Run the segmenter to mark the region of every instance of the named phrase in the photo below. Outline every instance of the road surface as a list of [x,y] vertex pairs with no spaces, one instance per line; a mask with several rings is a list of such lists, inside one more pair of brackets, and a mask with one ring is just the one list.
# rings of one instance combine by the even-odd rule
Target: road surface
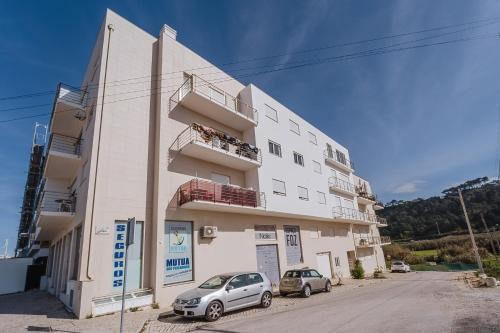
[[390,279],[374,286],[360,287],[335,297],[318,297],[316,302],[313,296],[303,304],[282,312],[265,314],[257,317],[204,325],[193,332],[241,333],[246,332],[380,332],[388,333],[398,332],[455,332],[459,333],[472,332],[500,332],[500,288],[492,289],[470,289],[461,281],[457,281],[457,273],[429,272],[392,275]]

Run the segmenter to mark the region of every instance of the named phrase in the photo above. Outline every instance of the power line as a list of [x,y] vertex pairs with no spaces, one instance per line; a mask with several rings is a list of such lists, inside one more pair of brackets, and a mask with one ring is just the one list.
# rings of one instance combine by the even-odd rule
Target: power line
[[[207,84],[214,83],[220,83],[238,78],[267,74],[275,72],[300,68],[308,66],[352,60],[365,57],[403,51],[407,50],[454,43],[497,37],[497,35],[488,34],[490,35],[482,35],[445,41],[409,46],[407,47],[393,48],[382,50],[379,47],[376,52],[365,51],[351,54],[321,59],[318,61],[310,63],[302,63],[297,65],[272,69],[264,71],[246,74],[234,78],[230,77],[216,81],[207,82]],[[136,99],[141,98],[150,97],[154,95],[177,91],[176,90],[170,90],[158,93],[155,93],[118,100],[105,103],[106,104]],[[0,123],[6,123],[14,121],[37,117],[48,115],[52,113],[44,113],[42,114],[30,115],[21,117],[3,120],[0,120]],[[81,110],[77,108],[72,109],[68,109],[60,112],[76,111]],[[152,89],[146,89],[147,91],[156,90],[160,88],[154,88]]]
[[[480,19],[463,23],[436,27],[404,33],[402,33],[350,42],[343,43],[302,50],[267,56],[246,59],[239,61],[228,62],[220,65],[220,67],[224,67],[244,63],[259,61],[288,56],[296,54],[302,54],[327,50],[330,49],[358,45],[378,41],[409,36],[419,34],[435,31],[444,30],[456,27],[472,25],[480,23],[484,23],[486,25],[498,23],[500,19],[500,17],[492,17],[490,18]],[[192,71],[218,67],[214,65],[210,65],[201,67],[181,70],[177,71],[138,77],[112,81],[108,83],[123,82],[145,78],[182,73],[186,71]],[[25,94],[21,95],[0,97],[0,101],[23,98],[28,98],[42,96],[48,94],[53,94],[54,90],[45,91]],[[475,27],[467,28],[465,30],[479,28],[485,25],[482,25]],[[89,85],[86,87],[97,86],[100,84],[94,84],[93,85]]]

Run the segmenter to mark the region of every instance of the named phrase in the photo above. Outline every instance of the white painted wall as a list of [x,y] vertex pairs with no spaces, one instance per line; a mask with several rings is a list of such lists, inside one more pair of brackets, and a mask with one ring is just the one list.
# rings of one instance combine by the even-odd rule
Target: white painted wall
[[0,295],[5,294],[15,293],[24,291],[26,278],[27,269],[28,265],[32,264],[32,258],[9,258],[7,259],[0,259]]

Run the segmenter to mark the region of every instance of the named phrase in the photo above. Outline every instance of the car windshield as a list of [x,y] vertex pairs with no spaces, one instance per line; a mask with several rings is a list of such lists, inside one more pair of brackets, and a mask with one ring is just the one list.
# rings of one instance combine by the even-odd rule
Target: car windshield
[[230,275],[218,275],[220,276],[215,276],[211,278],[199,286],[199,288],[204,289],[217,289],[222,288],[225,284],[232,276]]
[[403,263],[401,262],[394,262],[393,265],[403,265]]
[[288,278],[300,278],[301,276],[301,271],[287,271],[284,276]]

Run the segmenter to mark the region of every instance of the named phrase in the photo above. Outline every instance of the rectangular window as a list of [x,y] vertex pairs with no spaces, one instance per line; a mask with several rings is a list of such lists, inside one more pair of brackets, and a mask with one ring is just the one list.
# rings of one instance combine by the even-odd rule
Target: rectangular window
[[304,200],[309,200],[308,195],[308,189],[306,187],[298,186],[298,193],[299,199]]
[[193,259],[193,227],[192,222],[174,221],[165,221],[164,240],[164,259],[165,267],[163,268],[164,276],[163,284],[170,284],[194,280],[193,271],[194,264]]
[[273,225],[255,225],[255,239],[258,240],[275,240],[277,239],[276,234],[276,227]]
[[333,149],[331,145],[327,143],[326,145],[327,151],[327,157],[329,158],[333,158]]
[[316,135],[310,132],[308,132],[309,138],[309,142],[314,144],[317,145],[317,139]]
[[277,111],[271,107],[269,105],[265,104],[265,112],[266,116],[276,122],[278,122],[278,120]]
[[216,183],[226,185],[230,185],[230,177],[228,176],[216,173],[212,173],[211,176],[212,181]]
[[301,245],[300,232],[300,228],[297,226],[284,226],[285,241],[286,251],[287,265],[294,265],[299,264],[303,262]]
[[338,150],[336,150],[336,153],[337,161],[345,165],[347,164],[345,154],[341,152]]
[[294,154],[294,163],[299,165],[304,166],[304,160],[303,155],[300,154],[296,152],[292,153]]
[[289,120],[290,127],[290,131],[291,131],[299,135],[300,135],[300,131],[299,124],[291,120]]
[[339,257],[335,257],[335,265],[336,267],[340,267],[341,266],[340,263],[340,258]]
[[282,155],[281,150],[281,146],[278,144],[274,142],[269,140],[268,143],[269,148],[269,152],[274,155],[281,157]]
[[318,162],[313,160],[312,163],[313,161],[313,168],[314,172],[321,174],[322,173],[321,168],[321,164]]
[[74,242],[73,263],[71,278],[71,280],[77,280],[78,274],[80,256],[80,252],[81,234],[82,228],[80,225],[76,230]]
[[326,204],[326,197],[325,193],[318,191],[317,190],[318,202],[318,203],[322,204]]
[[275,194],[282,195],[286,195],[286,193],[285,182],[278,180],[274,179],[272,180],[273,186],[273,193]]

